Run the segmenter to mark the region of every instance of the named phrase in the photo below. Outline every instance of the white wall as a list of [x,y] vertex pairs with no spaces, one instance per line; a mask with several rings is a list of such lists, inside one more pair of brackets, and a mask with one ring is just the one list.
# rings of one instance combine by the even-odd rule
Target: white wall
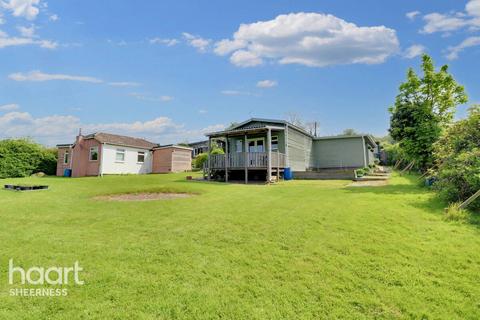
[[[104,144],[102,147],[103,149],[102,155],[101,168],[102,174],[144,174],[152,172],[152,153],[146,149],[142,149],[127,147]],[[116,149],[125,149],[125,162],[120,162],[116,161]],[[137,158],[138,152],[145,152],[145,159],[144,163],[137,163]]]

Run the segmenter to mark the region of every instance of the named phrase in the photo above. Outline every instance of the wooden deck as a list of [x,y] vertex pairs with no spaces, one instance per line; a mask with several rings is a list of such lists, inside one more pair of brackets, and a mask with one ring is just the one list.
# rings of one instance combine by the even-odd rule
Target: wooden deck
[[[225,160],[228,159],[227,165],[228,169],[267,169],[268,163],[268,153],[266,152],[244,153],[233,153],[226,155],[210,155],[210,169],[222,170],[226,169]],[[286,165],[286,159],[285,154],[277,152],[271,152],[271,168],[284,168]]]

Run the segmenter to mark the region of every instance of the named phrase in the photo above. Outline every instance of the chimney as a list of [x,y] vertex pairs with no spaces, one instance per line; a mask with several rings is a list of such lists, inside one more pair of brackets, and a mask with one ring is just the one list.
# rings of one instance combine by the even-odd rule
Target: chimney
[[78,134],[76,138],[76,143],[78,143],[82,140],[83,140],[82,130],[80,127],[79,130]]

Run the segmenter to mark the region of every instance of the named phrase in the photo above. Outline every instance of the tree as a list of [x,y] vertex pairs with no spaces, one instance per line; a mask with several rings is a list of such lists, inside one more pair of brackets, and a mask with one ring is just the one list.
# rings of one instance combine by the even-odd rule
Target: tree
[[[435,184],[441,195],[449,201],[464,201],[480,189],[480,105],[476,105],[470,109],[468,118],[458,121],[447,129],[434,147],[436,159],[436,176],[438,180]],[[480,200],[478,200],[471,205],[480,209]]]
[[433,164],[433,144],[437,141],[448,124],[452,121],[457,105],[467,103],[467,98],[463,86],[459,85],[448,71],[448,66],[444,65],[436,73],[433,61],[428,55],[423,55],[422,66],[423,76],[420,78],[411,67],[407,73],[407,80],[400,85],[398,94],[395,100],[395,105],[388,110],[391,112],[390,131],[392,138],[398,141],[408,160],[415,160],[418,167],[424,170]]
[[343,131],[340,135],[343,136],[351,136],[358,135],[358,133],[354,130],[356,129],[348,128],[344,130]]
[[23,177],[29,176],[33,173],[42,172],[52,175],[55,174],[57,161],[57,154],[56,149],[46,149],[42,146],[26,139],[12,140],[9,139],[0,141],[0,178]]
[[290,112],[286,114],[286,121],[298,127],[303,129],[309,133],[314,136],[316,136],[319,129],[319,122],[317,121],[305,121],[298,113],[292,112]]

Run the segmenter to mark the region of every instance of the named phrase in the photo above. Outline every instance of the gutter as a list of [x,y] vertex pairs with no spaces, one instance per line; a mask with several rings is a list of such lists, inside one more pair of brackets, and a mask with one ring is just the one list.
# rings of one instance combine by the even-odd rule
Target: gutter
[[367,167],[367,158],[366,151],[365,138],[366,137],[362,136],[362,141],[363,153],[364,163],[364,167]]

